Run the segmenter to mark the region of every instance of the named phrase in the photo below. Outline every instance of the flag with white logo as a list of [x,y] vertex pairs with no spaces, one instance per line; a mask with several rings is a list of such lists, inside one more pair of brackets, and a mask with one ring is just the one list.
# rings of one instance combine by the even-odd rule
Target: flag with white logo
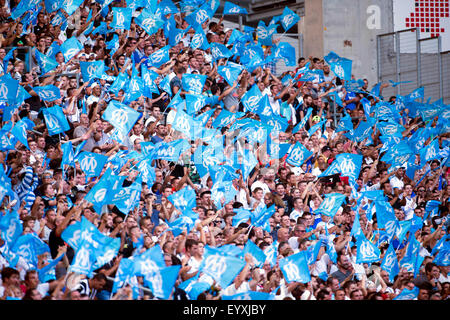
[[76,158],[80,166],[81,170],[85,173],[86,177],[97,177],[100,175],[104,165],[108,159],[105,155],[99,154],[91,152],[83,151]]
[[310,273],[308,268],[306,252],[305,251],[301,251],[297,253],[284,258],[279,261],[279,266],[282,272],[287,283],[295,282],[308,283],[311,279]]
[[141,113],[124,104],[118,102],[114,100],[111,100],[103,114],[101,118],[111,123],[116,129],[120,130],[123,134],[128,135],[132,128],[142,115]]
[[61,106],[57,105],[52,107],[47,108],[43,108],[42,111],[47,128],[49,135],[52,136],[70,130],[70,126],[64,113]]

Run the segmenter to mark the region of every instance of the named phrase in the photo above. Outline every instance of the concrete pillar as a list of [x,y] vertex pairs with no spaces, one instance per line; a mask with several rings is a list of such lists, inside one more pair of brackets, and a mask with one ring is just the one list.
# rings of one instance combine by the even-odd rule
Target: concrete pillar
[[323,9],[322,0],[305,0],[305,16],[300,20],[299,25],[299,32],[303,33],[304,39],[303,45],[304,49],[304,57],[310,57],[308,56],[319,57],[323,57],[324,53],[323,33],[324,29],[323,22]]

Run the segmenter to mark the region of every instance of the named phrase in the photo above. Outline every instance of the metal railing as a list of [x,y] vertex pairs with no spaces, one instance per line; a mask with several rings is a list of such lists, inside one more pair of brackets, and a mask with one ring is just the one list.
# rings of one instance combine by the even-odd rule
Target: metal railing
[[444,95],[448,96],[449,86],[449,81],[443,78],[448,77],[444,71],[444,67],[448,69],[449,54],[441,51],[441,37],[428,38],[420,39],[420,32],[418,28],[413,28],[385,34],[377,35],[378,82],[386,82],[390,80],[401,83],[395,87],[390,86],[383,90],[383,96],[386,97],[398,95],[405,95],[420,87],[424,86],[425,97],[435,101],[441,98],[445,100]]

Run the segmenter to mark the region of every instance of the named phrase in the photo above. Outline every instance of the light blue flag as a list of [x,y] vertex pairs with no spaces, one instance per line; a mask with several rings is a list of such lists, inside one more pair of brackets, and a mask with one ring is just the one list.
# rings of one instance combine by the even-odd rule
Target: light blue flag
[[307,261],[307,256],[305,251],[301,251],[297,253],[284,258],[279,261],[279,266],[282,272],[287,283],[296,282],[307,283],[311,281],[311,277],[308,266]]
[[[157,85],[156,86],[155,80],[158,76],[156,72],[148,70],[148,68],[146,64],[142,64],[141,67],[141,76],[143,81],[144,87],[143,95],[146,97],[151,98],[153,97],[153,93],[159,94],[160,92]],[[156,78],[155,76],[156,73]]]
[[198,28],[195,29],[195,33],[192,37],[190,43],[190,47],[195,50],[195,49],[199,49],[206,50],[210,47],[209,44],[209,43],[203,30],[204,29]]
[[251,214],[252,213],[248,210],[242,208],[238,208],[233,210],[233,212],[237,213],[232,218],[232,226],[235,227],[242,223],[246,223],[249,221]]
[[91,248],[91,244],[85,239],[81,240],[79,249],[76,252],[71,264],[69,268],[70,271],[85,275],[88,277],[93,277],[93,272],[95,260],[95,254]]
[[176,237],[186,230],[187,233],[189,233],[195,225],[195,221],[197,220],[195,216],[196,215],[193,211],[189,210],[191,211],[184,212],[184,214],[179,217],[172,222],[167,222],[169,228],[174,236]]
[[415,288],[411,290],[406,287],[392,300],[415,300],[417,297],[419,293],[419,288],[417,287],[413,287]]
[[45,6],[45,10],[49,13],[56,11],[61,8],[64,2],[65,1],[59,0],[45,0],[44,2]]
[[39,278],[39,280],[43,283],[47,282],[51,280],[56,280],[56,275],[55,268],[57,264],[61,261],[64,256],[65,255],[62,255],[56,259],[50,259],[48,260],[49,264],[44,266],[40,270],[39,268],[37,269]]
[[18,212],[14,210],[10,212],[6,212],[3,216],[0,216],[0,223],[1,237],[5,242],[9,248],[12,248],[17,239],[22,235],[23,229],[21,220],[20,220]]
[[371,264],[372,262],[376,262],[380,260],[380,250],[364,236],[365,237],[362,236],[358,238],[357,243],[357,248],[356,263],[366,263]]
[[345,80],[350,81],[352,76],[352,60],[347,59],[341,57],[334,52],[332,50],[328,55],[324,57],[325,61],[330,65],[330,68],[336,76],[340,78]]
[[112,10],[113,15],[113,19],[109,26],[114,29],[128,30],[130,29],[132,16],[133,9],[125,7],[126,8],[118,7],[113,7]]
[[11,249],[12,252],[20,256],[27,262],[36,268],[38,263],[38,255],[46,253],[50,253],[50,249],[48,245],[41,239],[37,235],[30,233],[18,237]]
[[321,241],[317,241],[314,245],[309,245],[311,246],[307,247],[306,253],[308,266],[310,266],[314,264],[317,260],[318,255],[321,247],[322,246],[322,242]]
[[195,190],[190,187],[191,186],[186,186],[180,190],[170,195],[167,199],[173,204],[175,208],[182,212],[189,210],[195,207],[196,205],[196,195]]
[[83,45],[80,43],[76,37],[72,37],[68,39],[60,46],[61,51],[63,54],[66,63],[83,49]]
[[219,66],[217,71],[219,75],[221,75],[230,86],[233,86],[234,82],[236,82],[237,81],[239,76],[244,68],[240,65],[235,63],[229,62],[224,66]]
[[140,98],[143,94],[144,88],[144,82],[140,76],[139,76],[137,71],[134,67],[134,64],[133,67],[133,72],[129,83],[125,91],[124,100],[123,102],[126,104],[136,100]]
[[155,181],[156,177],[155,166],[154,168],[151,164],[151,160],[147,158],[145,158],[139,162],[137,166],[137,168],[139,172],[140,177],[141,177],[143,182],[147,183],[147,185],[153,185]]
[[80,165],[81,170],[85,173],[86,177],[98,177],[100,174],[108,158],[105,156],[97,153],[82,151],[76,158]]
[[190,93],[199,95],[202,94],[204,85],[207,77],[206,75],[194,74],[183,74],[182,79],[182,86],[185,91]]
[[266,207],[259,212],[253,212],[254,215],[251,218],[251,224],[256,227],[260,227],[265,230],[265,231],[270,232],[269,218],[275,213],[275,205],[273,205],[268,208]]
[[158,31],[163,25],[165,21],[161,19],[152,13],[148,8],[144,8],[139,16],[135,18],[135,22],[149,35],[152,35]]
[[70,141],[69,141],[65,143],[61,143],[61,150],[63,154],[61,161],[61,169],[64,169],[64,165],[69,165],[67,166],[75,167],[75,154],[73,150],[72,142]]
[[135,124],[140,118],[142,114],[128,106],[113,100],[111,100],[101,118],[109,122],[116,128],[122,132],[123,134],[128,135],[131,130]]
[[50,102],[61,98],[61,94],[59,88],[53,85],[45,85],[47,86],[34,87],[32,88],[38,95],[43,101],[50,101]]
[[[231,45],[237,43],[244,44],[250,41],[251,38],[247,35],[241,32],[237,29],[233,29],[233,30],[228,40],[227,45]],[[239,44],[238,47],[233,47],[233,50],[239,48]],[[233,53],[235,53],[234,50]]]
[[261,20],[260,20],[256,29],[256,33],[258,38],[258,43],[265,46],[272,46],[272,37],[275,32],[276,32],[277,26],[278,25],[266,26],[265,23]]
[[41,74],[43,75],[57,68],[59,64],[53,59],[39,52],[39,50],[35,50],[35,57],[41,70]]
[[231,201],[233,201],[238,192],[234,187],[232,182],[230,181],[223,181],[221,182],[216,182],[211,189],[211,198],[218,209],[221,209],[223,206]]
[[342,177],[343,176],[347,176],[355,182],[358,178],[361,168],[363,156],[356,154],[344,153],[336,156],[336,160],[338,161]]
[[153,66],[157,68],[166,63],[170,60],[169,51],[171,47],[168,45],[159,49],[151,54],[148,58],[147,63],[147,67],[149,67]]
[[274,143],[270,138],[268,139],[267,140],[267,145],[268,153],[271,159],[280,159],[284,157],[287,153],[292,144],[287,143]]
[[429,161],[440,158],[439,149],[439,139],[435,139],[420,151],[420,164],[422,167]]
[[351,233],[350,235],[355,237],[357,240],[359,236],[364,236],[364,235],[362,231],[359,219],[359,213],[357,212],[355,216],[355,217],[351,231]]
[[169,75],[167,75],[160,81],[159,88],[163,90],[164,91],[170,95],[168,96],[172,96],[173,94],[171,89]]
[[17,122],[13,128],[11,130],[11,134],[19,141],[29,149],[27,137],[27,130],[29,130],[33,129],[35,125],[30,119],[26,118],[22,118],[19,122]]
[[431,254],[432,255],[434,256],[436,253],[437,252],[445,247],[449,243],[448,240],[450,239],[450,235],[448,234],[446,235],[444,235],[435,245],[432,249]]
[[14,105],[16,101],[17,94],[19,86],[19,81],[16,80],[12,78],[9,74],[6,74],[0,77],[0,102],[5,103],[9,105]]
[[103,74],[105,71],[105,64],[103,60],[99,60],[91,62],[85,61],[80,61],[80,65],[81,73],[83,80],[83,82],[88,82],[92,80],[97,78],[101,78]]
[[347,113],[346,113],[344,117],[340,120],[336,128],[335,132],[348,131],[354,130],[353,129],[353,125],[351,116]]
[[52,107],[47,108],[43,108],[42,111],[47,128],[49,135],[52,136],[70,130],[70,126],[65,115],[64,114],[61,106],[57,105]]
[[175,130],[180,132],[187,136],[189,139],[193,140],[193,138],[194,126],[195,126],[193,118],[180,109],[177,112],[172,124],[172,128]]
[[289,164],[296,167],[300,167],[313,153],[307,149],[299,142],[297,142],[288,154],[286,161]]
[[229,15],[248,14],[247,10],[246,9],[235,4],[231,2],[227,1],[224,3],[223,15]]
[[242,256],[246,256],[244,255],[248,253],[253,257],[254,265],[257,267],[262,267],[262,266],[265,262],[267,257],[263,250],[258,247],[253,241],[249,240],[248,240],[243,250]]
[[196,28],[201,28],[203,23],[205,22],[212,17],[213,13],[206,7],[202,5],[202,6],[185,17],[184,20],[191,26],[195,29]]
[[421,87],[414,90],[409,94],[404,96],[405,100],[408,101],[414,101],[418,99],[424,99],[425,95],[424,90],[426,89],[423,87]]
[[116,273],[112,290],[112,293],[115,293],[120,288],[126,285],[126,284],[130,284],[132,288],[138,287],[138,282],[135,273],[135,261],[131,258],[122,258]]
[[170,297],[174,288],[175,283],[178,277],[178,275],[181,265],[175,265],[173,266],[165,267],[145,276],[144,283],[150,288],[152,292],[157,298],[162,299],[168,300]]
[[108,33],[112,31],[113,30],[108,30],[108,26],[106,22],[102,21],[101,21],[99,25],[99,26],[96,27],[92,32],[93,35],[98,34],[106,35]]
[[114,33],[112,38],[110,41],[106,41],[105,43],[106,45],[106,49],[109,50],[110,50],[110,54],[113,55],[117,50],[120,47],[119,42],[119,38],[117,34],[115,33]]
[[207,96],[199,94],[185,94],[186,108],[186,110],[189,115],[193,115],[199,112],[207,103]]
[[225,58],[229,58],[232,56],[232,52],[224,45],[219,43],[213,42],[214,43],[210,43],[210,47],[212,58],[212,62],[214,62],[217,60]]
[[394,236],[397,229],[399,227],[397,218],[395,216],[394,210],[389,202],[383,201],[375,201],[376,217],[377,217],[378,227],[385,230],[388,236],[390,242]]
[[280,42],[274,49],[272,55],[272,57],[276,60],[280,59],[284,61],[286,66],[295,66],[297,65],[296,60],[296,56],[295,49],[292,45],[287,42]]
[[327,121],[327,119],[324,119],[311,127],[308,131],[308,135],[311,136],[318,130],[320,129],[322,133],[323,131],[324,133],[323,126]]
[[386,122],[382,121],[377,123],[377,127],[380,131],[382,135],[386,136],[401,135],[402,132],[406,129],[401,125],[397,123],[392,119],[387,120]]
[[446,267],[450,266],[450,247],[447,242],[445,246],[441,249],[440,249],[435,257],[432,262],[439,266],[443,266]]
[[80,7],[83,2],[83,0],[74,0],[72,1],[63,1],[61,8],[62,9],[69,15],[71,15]]
[[142,182],[138,177],[134,183],[127,187],[121,189],[119,193],[124,192],[120,196],[123,198],[118,201],[113,199],[112,202],[122,213],[127,214],[139,205],[139,201],[141,196],[142,190]]
[[373,131],[373,127],[372,124],[367,121],[361,121],[356,129],[347,133],[343,134],[351,140],[356,142],[360,142],[367,138],[371,138],[370,137]]
[[187,293],[190,300],[197,300],[199,294],[208,290],[212,287],[209,283],[203,281],[199,281],[199,276],[197,273],[197,275],[181,283],[178,287],[183,290]]
[[160,142],[156,144],[149,157],[153,159],[158,159],[170,161],[178,161],[181,154],[188,150],[192,146],[189,142],[184,139],[179,139],[167,143],[165,142]]
[[243,96],[241,100],[242,103],[246,112],[253,112],[253,113],[258,109],[259,105],[259,103],[263,97],[263,96],[260,90],[256,84],[254,84]]
[[405,221],[405,220],[398,222],[398,226],[396,230],[395,235],[400,243],[402,243],[406,235],[410,229],[412,224],[413,223],[409,220]]
[[342,194],[338,193],[330,193],[325,195],[325,198],[318,208],[315,211],[316,214],[319,213],[327,216],[334,217],[334,216],[345,200],[346,196]]
[[125,72],[123,72],[118,75],[112,84],[108,89],[111,92],[117,95],[118,94],[120,90],[124,89],[128,83],[130,79],[127,73]]
[[313,109],[308,107],[306,115],[303,118],[294,128],[293,130],[293,134],[297,133],[299,131],[303,128],[310,117],[312,113]]
[[397,256],[394,248],[392,244],[390,244],[384,256],[380,266],[382,269],[389,273],[389,282],[393,282],[395,277],[399,272],[399,264]]
[[242,270],[246,264],[243,260],[235,257],[214,254],[210,255],[204,255],[204,259],[203,259],[199,268],[199,271],[213,278],[217,283],[220,287],[225,288],[229,286],[236,277]]
[[241,168],[244,181],[246,181],[249,175],[258,163],[258,161],[253,152],[249,150],[245,149],[243,150]]
[[293,11],[288,7],[285,7],[281,16],[280,17],[280,21],[283,28],[285,32],[289,30],[290,28],[296,24],[297,24],[300,19],[300,17]]

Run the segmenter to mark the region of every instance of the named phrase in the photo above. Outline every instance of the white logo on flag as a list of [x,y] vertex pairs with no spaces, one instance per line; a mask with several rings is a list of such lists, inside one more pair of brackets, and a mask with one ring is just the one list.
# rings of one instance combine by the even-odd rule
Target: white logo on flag
[[374,249],[370,244],[368,241],[362,241],[360,248],[360,252],[363,259],[368,258],[376,257],[376,255]]
[[197,12],[196,17],[196,22],[199,24],[201,24],[209,18],[208,14],[207,14],[206,10],[201,9]]
[[[145,19],[142,22],[142,27],[145,29],[149,29],[153,28],[156,24],[156,20],[151,17],[149,17]],[[170,24],[167,25],[170,26]]]
[[190,90],[191,91],[197,94],[201,94],[202,90],[203,92],[203,88],[202,84],[199,79],[195,78],[191,78],[188,83]]
[[262,39],[266,39],[268,37],[268,33],[266,29],[262,26],[258,26],[260,27],[257,27],[257,33],[258,37]]
[[336,202],[335,197],[328,197],[323,201],[321,206],[323,210],[330,212],[332,211],[335,206]]
[[126,111],[121,109],[117,109],[112,112],[112,120],[114,120],[117,125],[123,128],[125,127],[125,125],[128,121],[128,115]]
[[261,98],[255,95],[254,96],[250,96],[247,100],[246,103],[249,108],[253,110],[258,104],[261,99]]
[[163,50],[159,50],[157,51],[151,55],[151,59],[153,63],[159,63],[163,58],[165,54],[165,51]]
[[342,66],[340,65],[335,65],[334,69],[334,73],[340,78],[344,78],[345,76],[345,72]]
[[289,156],[290,160],[293,162],[300,164],[302,161],[303,163],[303,152],[299,149],[301,148],[296,148],[292,150]]
[[87,155],[89,156],[84,157],[81,162],[80,165],[83,170],[84,171],[91,172],[95,172],[96,166],[97,168],[97,163],[96,159],[92,156],[91,156]]
[[76,263],[75,265],[79,268],[83,270],[88,270],[90,266],[90,261],[89,252],[85,247],[81,247],[77,253],[76,258]]
[[122,12],[118,11],[116,13],[116,27],[124,27],[125,18]]
[[203,38],[201,34],[195,34],[191,40],[192,47],[195,49],[201,47],[201,46],[203,42]]
[[213,255],[211,255],[206,258],[205,263],[205,269],[206,269],[210,272],[218,277],[219,277],[225,272],[226,268],[226,262],[224,257]]
[[97,190],[94,196],[95,201],[99,203],[101,203],[105,198],[107,191],[106,187],[101,189]]
[[289,261],[283,268],[289,281],[295,281],[299,279],[300,279],[300,273],[298,267],[291,261]]
[[289,15],[284,16],[282,20],[285,27],[288,28],[292,23],[294,19],[294,16],[291,14],[287,14]]
[[55,116],[54,116],[51,114],[46,114],[44,115],[48,129],[51,131],[55,130],[58,126],[59,128],[59,123]]
[[0,98],[3,99],[7,99],[8,92],[8,88],[6,84],[5,83],[1,83],[0,86]]
[[91,64],[87,67],[86,71],[88,74],[89,78],[93,78],[96,72],[97,68],[92,64]]
[[351,175],[353,174],[356,168],[354,163],[353,162],[350,158],[344,158],[341,163],[341,171],[344,176]]

